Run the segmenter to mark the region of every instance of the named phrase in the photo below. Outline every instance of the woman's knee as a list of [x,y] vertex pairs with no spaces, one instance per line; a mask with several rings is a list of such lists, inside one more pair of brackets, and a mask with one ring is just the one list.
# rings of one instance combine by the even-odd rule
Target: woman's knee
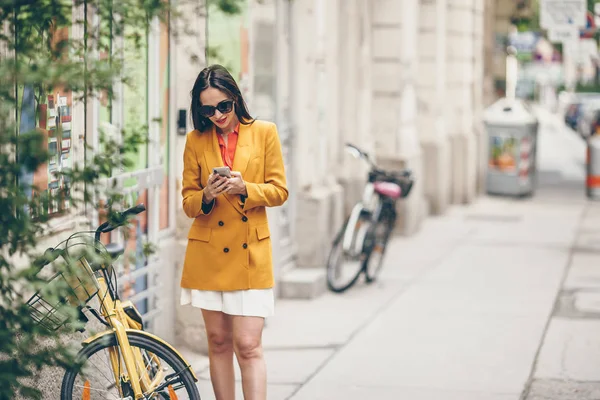
[[244,360],[248,360],[257,358],[261,358],[263,353],[262,348],[261,338],[252,336],[242,336],[240,337],[236,337],[234,341],[234,346],[237,357],[242,361]]
[[232,328],[231,318],[223,313],[214,311],[202,310],[207,336],[209,351],[217,354],[231,352],[233,351]]
[[232,337],[230,332],[222,331],[215,331],[211,332],[208,332],[207,336],[209,349],[212,353],[221,354],[231,352],[233,351],[233,342]]

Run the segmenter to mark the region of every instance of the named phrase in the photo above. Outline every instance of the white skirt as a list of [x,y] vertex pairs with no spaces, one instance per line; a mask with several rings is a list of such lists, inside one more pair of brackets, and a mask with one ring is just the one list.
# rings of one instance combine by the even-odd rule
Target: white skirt
[[180,301],[181,305],[191,304],[194,307],[214,311],[220,311],[229,315],[267,317],[274,315],[274,293],[272,288],[268,289],[254,289],[231,291],[214,291],[198,290],[182,288]]

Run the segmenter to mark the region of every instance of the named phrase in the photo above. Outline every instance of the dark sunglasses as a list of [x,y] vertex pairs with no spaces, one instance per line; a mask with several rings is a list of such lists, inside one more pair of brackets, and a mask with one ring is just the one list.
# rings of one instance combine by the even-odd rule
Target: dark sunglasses
[[223,114],[226,114],[232,111],[233,107],[234,101],[230,99],[226,100],[223,100],[215,106],[204,105],[199,108],[199,112],[201,116],[208,118],[214,115],[216,110]]

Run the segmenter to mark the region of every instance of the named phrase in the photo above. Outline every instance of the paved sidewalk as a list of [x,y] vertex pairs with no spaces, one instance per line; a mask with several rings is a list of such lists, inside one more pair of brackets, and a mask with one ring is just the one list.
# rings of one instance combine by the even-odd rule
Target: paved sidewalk
[[[391,245],[380,280],[376,285],[359,284],[343,295],[327,294],[313,301],[278,300],[277,315],[269,320],[264,336],[265,353],[268,365],[269,399],[397,399],[518,400],[526,387],[563,279],[570,261],[573,242],[586,205],[583,201],[535,200],[523,201],[483,198],[471,206],[453,208],[446,216],[427,219],[420,233],[410,238],[395,238]],[[213,399],[205,357],[198,357],[192,362],[203,379],[199,384],[204,398]]]
[[[583,206],[533,202],[517,203],[482,198],[477,204],[463,209],[455,208],[449,216],[428,221],[420,236],[410,243],[399,242],[393,251],[395,263],[386,266],[383,285],[406,281],[406,287],[397,291],[395,297],[295,395],[292,399],[403,399],[518,400],[526,386],[559,288],[568,264],[570,249]],[[437,252],[438,258],[430,263],[417,262],[418,254]],[[446,248],[439,241],[429,239],[440,232],[454,239]],[[404,267],[400,262],[404,254],[415,252]]]
[[[328,293],[313,301],[278,300],[277,315],[269,320],[264,335],[265,356],[268,363],[269,400],[366,399],[455,400],[534,400],[551,399],[584,400],[600,398],[600,385],[592,382],[573,383],[600,380],[600,320],[600,288],[600,212],[600,206],[585,201],[581,185],[582,172],[577,169],[582,147],[557,125],[548,126],[549,116],[543,130],[541,187],[531,199],[510,199],[483,197],[468,206],[454,206],[444,216],[428,218],[416,236],[392,239],[379,282],[373,285],[359,284],[342,295]],[[214,399],[205,357],[188,355],[202,379],[199,385],[203,399]],[[569,142],[572,150],[560,153],[554,146],[565,148]],[[238,398],[243,399],[238,381]]]
[[568,271],[549,324],[543,344],[533,372],[531,386],[527,387],[526,400],[593,400],[600,399],[600,205],[594,204],[587,207],[583,220],[570,255],[570,267]]

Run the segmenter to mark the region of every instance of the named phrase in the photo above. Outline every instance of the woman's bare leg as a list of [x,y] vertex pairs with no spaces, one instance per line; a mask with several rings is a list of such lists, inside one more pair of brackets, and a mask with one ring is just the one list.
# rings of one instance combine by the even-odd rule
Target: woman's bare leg
[[234,349],[241,371],[244,400],[266,400],[266,365],[263,357],[262,342],[262,333],[264,325],[264,318],[260,317],[233,316],[233,337]]
[[204,318],[208,341],[211,380],[214,392],[217,400],[235,400],[235,382],[233,360],[233,355],[232,316],[223,313],[219,311],[201,310]]

